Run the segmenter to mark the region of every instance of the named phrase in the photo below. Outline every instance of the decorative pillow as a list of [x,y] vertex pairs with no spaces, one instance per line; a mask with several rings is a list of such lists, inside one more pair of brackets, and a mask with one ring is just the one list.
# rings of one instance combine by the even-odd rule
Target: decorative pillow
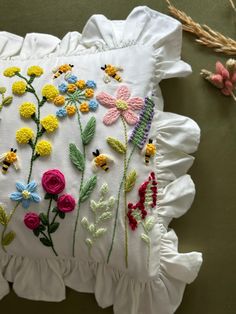
[[166,314],[173,313],[181,302],[185,285],[195,280],[202,261],[201,254],[196,252],[181,254],[177,251],[177,235],[168,226],[172,218],[178,218],[189,209],[195,194],[194,183],[186,173],[195,159],[189,155],[197,149],[200,133],[197,123],[188,118],[163,111],[163,102],[159,84],[162,79],[185,76],[191,72],[190,66],[180,60],[182,30],[179,22],[147,7],[136,7],[124,21],[111,21],[101,15],[95,15],[90,18],[81,34],[74,32],[69,33],[61,40],[51,35],[30,33],[24,38],[4,32],[0,32],[0,65],[1,79],[0,132],[1,136],[0,149],[1,172],[0,177],[0,233],[1,239],[0,262],[0,299],[9,292],[8,282],[13,282],[13,288],[18,296],[32,300],[59,301],[65,299],[65,285],[80,292],[94,292],[100,307],[114,306],[115,314]]

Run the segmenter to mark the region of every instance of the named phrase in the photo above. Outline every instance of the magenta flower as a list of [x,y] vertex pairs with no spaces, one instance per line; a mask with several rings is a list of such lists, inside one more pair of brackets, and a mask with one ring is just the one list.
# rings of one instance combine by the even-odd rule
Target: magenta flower
[[40,219],[38,215],[39,214],[37,214],[33,212],[29,212],[25,215],[24,220],[24,222],[27,227],[32,230],[34,230],[38,228],[40,224]]
[[116,97],[114,97],[105,92],[99,93],[96,97],[99,103],[110,110],[104,115],[103,122],[106,125],[110,125],[117,121],[120,116],[124,118],[124,119],[128,124],[133,125],[137,123],[139,118],[134,111],[142,109],[144,104],[144,100],[140,97],[136,97],[130,98],[131,93],[127,86],[122,85],[117,89],[116,93]]
[[75,200],[72,196],[68,194],[64,194],[59,197],[57,203],[58,210],[65,213],[70,212],[74,210],[75,206],[76,205]]
[[47,171],[43,174],[42,181],[42,185],[45,191],[50,194],[55,195],[59,194],[60,193],[64,190],[65,186],[65,178],[63,174],[57,169],[52,169]]

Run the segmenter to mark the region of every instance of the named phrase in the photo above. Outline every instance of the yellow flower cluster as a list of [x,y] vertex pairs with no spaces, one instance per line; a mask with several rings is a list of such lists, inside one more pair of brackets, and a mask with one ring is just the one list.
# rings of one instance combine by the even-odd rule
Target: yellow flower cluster
[[76,113],[76,109],[75,106],[71,105],[73,106],[70,105],[66,107],[66,109],[68,116],[72,116]]
[[31,118],[34,113],[35,115],[36,109],[36,108],[35,104],[28,102],[24,102],[24,104],[23,102],[19,108],[19,112],[22,117],[27,119]]
[[34,133],[32,129],[28,127],[24,127],[16,131],[16,139],[18,143],[23,144],[27,144],[32,138],[33,140],[34,134]]
[[12,88],[12,92],[17,95],[22,95],[26,92],[27,86],[26,82],[22,81],[17,81],[13,83]]
[[52,101],[59,95],[59,91],[58,90],[54,85],[48,84],[44,86],[42,90],[42,94],[48,101]]
[[85,90],[85,94],[86,98],[92,98],[94,95],[94,90],[90,88],[89,88]]
[[42,140],[38,142],[35,149],[36,149],[36,153],[41,156],[46,156],[50,155],[52,150],[52,146],[50,142],[45,140]]
[[61,95],[58,95],[53,101],[56,106],[61,106],[65,104],[65,97]]
[[29,67],[27,71],[27,75],[32,76],[36,76],[38,77],[42,75],[44,71],[43,70],[40,66],[32,66],[30,67]]
[[84,102],[85,103],[80,104],[79,110],[82,112],[86,112],[84,113],[89,112],[89,107],[88,103]]
[[74,93],[77,89],[76,85],[74,84],[68,84],[68,87],[67,88],[69,93]]
[[5,69],[3,73],[3,75],[7,77],[11,77],[15,76],[16,73],[21,71],[22,70],[18,67],[10,67],[6,69]]
[[84,89],[86,85],[86,82],[84,80],[80,80],[76,82],[75,85],[80,89]]
[[58,120],[55,115],[49,115],[45,117],[40,121],[40,122],[44,129],[49,133],[53,132],[54,131],[58,128]]

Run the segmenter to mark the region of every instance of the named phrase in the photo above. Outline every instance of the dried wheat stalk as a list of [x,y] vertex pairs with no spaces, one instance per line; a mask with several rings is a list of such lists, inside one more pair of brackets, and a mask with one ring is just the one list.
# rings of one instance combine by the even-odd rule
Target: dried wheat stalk
[[229,55],[236,55],[236,41],[231,38],[225,36],[219,32],[215,31],[206,25],[201,25],[197,23],[189,16],[184,12],[179,10],[171,4],[169,0],[165,0],[168,4],[168,8],[171,14],[175,17],[179,19],[183,25],[183,29],[186,31],[196,35],[199,38],[195,40],[201,44],[214,49],[216,52],[220,52]]

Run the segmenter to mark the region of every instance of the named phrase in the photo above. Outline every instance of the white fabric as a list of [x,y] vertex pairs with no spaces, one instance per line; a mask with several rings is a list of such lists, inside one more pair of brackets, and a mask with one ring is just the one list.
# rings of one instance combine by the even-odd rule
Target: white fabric
[[[106,91],[113,96],[119,83],[113,82],[106,85],[103,81],[100,66],[108,63],[123,66],[125,82],[132,89],[132,96],[153,97],[156,105],[150,136],[157,141],[157,153],[153,167],[159,183],[158,204],[156,210],[157,222],[152,232],[151,239],[153,244],[150,259],[150,269],[146,268],[146,247],[141,243],[139,231],[130,231],[129,260],[130,266],[128,270],[124,267],[124,254],[123,250],[124,234],[121,210],[114,249],[110,263],[106,263],[107,249],[110,244],[113,222],[108,223],[109,235],[96,243],[96,248],[90,257],[84,242],[87,234],[82,228],[78,228],[78,241],[76,247],[76,258],[71,258],[72,231],[76,215],[76,210],[65,218],[66,223],[61,223],[60,230],[52,235],[60,256],[55,258],[23,224],[24,209],[19,207],[11,223],[17,235],[16,239],[7,249],[7,254],[0,250],[0,299],[9,292],[7,281],[13,282],[13,288],[17,295],[33,300],[60,301],[65,298],[65,286],[84,292],[94,292],[98,303],[101,307],[114,306],[114,314],[172,314],[181,302],[186,283],[190,283],[196,278],[202,262],[201,252],[178,253],[177,238],[173,230],[167,228],[172,218],[177,218],[184,214],[190,207],[195,194],[195,188],[190,176],[186,174],[195,159],[188,154],[195,152],[199,144],[200,130],[196,123],[189,118],[174,114],[163,112],[163,100],[158,84],[162,79],[185,76],[191,72],[191,67],[180,59],[182,36],[181,24],[174,19],[145,7],[137,7],[129,15],[125,21],[112,21],[101,15],[94,15],[88,21],[82,33],[74,32],[69,33],[61,40],[52,35],[32,33],[23,38],[4,32],[0,32],[0,73],[9,66],[19,66],[25,74],[30,65],[39,65],[45,69],[45,74],[37,80],[37,88],[39,92],[44,84],[53,83],[52,68],[65,63],[75,64],[74,71],[82,79],[93,79],[97,84],[97,92]],[[78,197],[78,174],[72,166],[68,156],[68,143],[78,143],[77,121],[72,119],[68,122],[62,122],[56,134],[49,139],[53,142],[53,155],[44,162],[37,162],[33,175],[34,180],[39,183],[43,172],[49,169],[58,168],[65,174],[67,181],[66,192]],[[21,121],[15,108],[23,101],[34,101],[28,95],[21,98],[14,97],[13,103],[6,109],[1,112],[0,131],[0,153],[8,150],[10,145],[16,146],[15,131],[24,125],[33,127],[33,123]],[[20,149],[22,168],[18,175],[12,170],[6,176],[0,175],[0,202],[11,208],[12,202],[9,198],[9,194],[15,191],[15,181],[25,181],[28,172],[29,154],[28,149]],[[100,130],[89,147],[88,157],[98,147],[103,151],[112,152],[105,142],[106,137],[112,135],[122,140],[122,134],[117,131],[117,125],[109,129],[101,121],[108,108],[101,106],[95,115]],[[98,173],[99,186],[107,181],[112,193],[120,183],[121,171],[117,170],[116,161],[109,171],[109,176]],[[140,155],[136,154],[133,161],[134,165],[138,164],[138,172],[137,187],[147,178],[150,172],[145,165],[140,163]],[[42,107],[42,116],[56,112],[57,108],[52,105]],[[87,202],[81,207],[80,217],[89,217],[89,206]],[[12,82],[18,79],[7,79],[1,75],[0,79],[9,92]],[[33,206],[34,211],[42,211],[47,207],[47,201],[43,200],[38,204]],[[137,201],[137,188],[129,193],[129,200],[133,202]],[[38,192],[42,197],[45,193],[39,184]],[[92,169],[88,168],[86,177],[92,176]],[[86,115],[81,118],[84,125],[88,119]],[[98,199],[96,190],[93,194],[93,199]],[[64,80],[59,77],[57,84]]]

